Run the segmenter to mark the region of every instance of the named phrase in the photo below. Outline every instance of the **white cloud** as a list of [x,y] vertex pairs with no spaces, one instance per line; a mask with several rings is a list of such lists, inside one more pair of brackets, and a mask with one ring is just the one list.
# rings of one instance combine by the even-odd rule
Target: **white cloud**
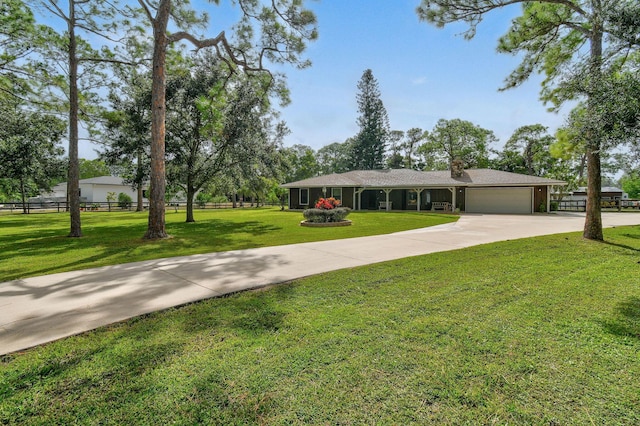
[[425,76],[420,76],[420,77],[412,79],[411,82],[412,85],[423,85],[427,83],[427,77]]

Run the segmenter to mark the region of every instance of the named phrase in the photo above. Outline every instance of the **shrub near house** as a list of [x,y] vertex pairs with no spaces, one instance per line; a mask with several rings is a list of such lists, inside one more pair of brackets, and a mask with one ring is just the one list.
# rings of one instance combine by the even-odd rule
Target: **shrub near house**
[[304,210],[303,214],[307,222],[316,223],[333,223],[345,221],[346,216],[350,213],[351,209],[344,207],[340,207],[340,201],[332,197],[330,198],[320,198],[316,203],[314,208]]

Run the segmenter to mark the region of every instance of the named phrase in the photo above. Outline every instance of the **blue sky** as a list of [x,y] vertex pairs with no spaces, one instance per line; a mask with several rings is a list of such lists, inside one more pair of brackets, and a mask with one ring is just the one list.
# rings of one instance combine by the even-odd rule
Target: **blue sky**
[[[285,145],[304,144],[317,149],[334,142],[343,142],[357,133],[357,84],[365,69],[370,68],[379,84],[382,99],[388,113],[392,130],[407,130],[413,127],[431,130],[439,119],[460,118],[494,131],[500,142],[492,148],[500,149],[516,128],[525,125],[539,123],[549,127],[551,132],[563,124],[566,110],[560,114],[550,113],[538,98],[541,78],[537,75],[520,87],[504,92],[497,91],[504,79],[519,63],[518,57],[496,53],[497,39],[509,29],[511,19],[520,13],[519,5],[490,13],[480,25],[476,37],[468,42],[460,35],[467,27],[458,23],[441,29],[419,21],[415,10],[420,0],[306,0],[305,4],[317,14],[320,39],[308,45],[306,56],[314,64],[309,68],[299,71],[293,66],[277,67],[286,73],[292,102],[281,110],[281,118],[285,120],[292,132],[285,140]],[[201,0],[193,0],[194,9],[208,12],[211,24],[205,35],[212,36],[236,23],[240,12],[230,7],[230,1],[222,0],[220,6]],[[80,157],[95,158],[94,146],[86,142],[80,145]]]
[[333,142],[342,142],[357,133],[357,84],[365,69],[370,68],[379,83],[381,97],[389,115],[392,130],[407,130],[413,127],[431,130],[438,120],[460,118],[494,131],[500,142],[495,148],[500,148],[518,126],[539,123],[548,126],[552,132],[563,124],[564,114],[550,113],[538,99],[541,78],[537,75],[521,87],[504,92],[497,91],[504,79],[519,63],[518,57],[496,53],[497,39],[509,29],[511,19],[521,10],[516,6],[487,15],[473,40],[465,41],[461,34],[467,27],[461,23],[440,29],[419,21],[415,11],[419,0],[327,0],[307,2],[318,18],[319,39],[308,47],[307,56],[313,63],[311,68],[299,71],[290,66],[287,71],[292,103],[281,111],[292,132],[285,144],[306,144],[316,149]]

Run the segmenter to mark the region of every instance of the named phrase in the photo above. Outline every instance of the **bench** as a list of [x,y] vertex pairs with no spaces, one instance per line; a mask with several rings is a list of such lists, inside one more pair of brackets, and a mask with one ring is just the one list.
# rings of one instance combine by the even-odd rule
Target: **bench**
[[432,210],[436,210],[451,211],[451,203],[447,202],[432,202],[431,204],[431,208]]
[[[379,210],[387,210],[387,202],[379,202]],[[388,204],[389,210],[393,209],[392,208],[392,204],[391,200]]]

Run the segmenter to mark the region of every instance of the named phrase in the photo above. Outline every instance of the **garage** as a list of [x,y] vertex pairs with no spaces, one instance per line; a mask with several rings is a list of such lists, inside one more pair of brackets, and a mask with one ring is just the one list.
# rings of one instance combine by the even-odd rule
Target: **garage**
[[514,214],[533,214],[533,188],[529,187],[494,187],[492,188],[467,188],[466,193],[465,207],[466,212],[473,213],[491,213]]

